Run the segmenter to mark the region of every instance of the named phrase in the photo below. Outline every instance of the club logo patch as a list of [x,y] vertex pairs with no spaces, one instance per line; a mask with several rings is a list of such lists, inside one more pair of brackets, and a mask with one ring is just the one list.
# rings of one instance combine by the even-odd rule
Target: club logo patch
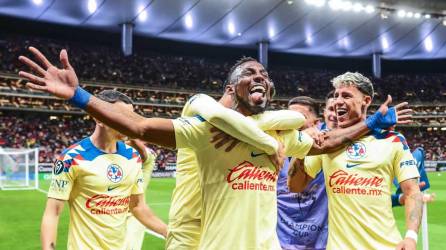
[[64,162],[60,160],[56,160],[54,163],[53,171],[54,175],[58,175],[62,173],[64,168]]
[[114,183],[117,183],[121,181],[123,177],[123,172],[120,166],[119,166],[115,164],[112,164],[108,166],[107,171],[107,175],[108,179]]
[[366,148],[364,144],[360,142],[356,142],[347,147],[346,152],[348,157],[355,160],[363,158],[366,156]]

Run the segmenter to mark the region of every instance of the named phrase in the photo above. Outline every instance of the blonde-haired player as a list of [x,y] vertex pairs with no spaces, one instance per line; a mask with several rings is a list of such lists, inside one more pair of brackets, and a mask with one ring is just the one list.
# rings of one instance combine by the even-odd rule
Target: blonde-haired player
[[[304,185],[310,182],[322,169],[324,174],[329,207],[328,238],[327,249],[416,249],[417,233],[421,219],[423,197],[417,182],[419,175],[416,162],[411,153],[404,136],[396,132],[379,129],[375,129],[370,133],[331,153],[316,156],[306,157],[303,165],[290,177],[290,181],[298,185]],[[359,73],[348,72],[333,79],[332,82],[335,89],[334,102],[338,127],[347,128],[359,121],[366,121],[367,110],[371,103],[374,95],[373,85],[370,80]],[[405,202],[407,232],[403,240],[398,231],[392,210],[390,197],[392,182],[396,177],[406,197]]]

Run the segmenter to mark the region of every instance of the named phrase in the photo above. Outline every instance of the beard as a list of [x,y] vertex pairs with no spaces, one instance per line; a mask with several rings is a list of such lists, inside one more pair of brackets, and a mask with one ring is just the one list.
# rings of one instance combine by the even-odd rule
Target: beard
[[247,100],[241,96],[240,97],[236,91],[235,96],[235,101],[234,106],[237,107],[241,107],[246,110],[248,110],[252,115],[262,113],[267,109],[269,102],[268,97],[262,104],[258,105],[255,105],[249,102],[251,101]]

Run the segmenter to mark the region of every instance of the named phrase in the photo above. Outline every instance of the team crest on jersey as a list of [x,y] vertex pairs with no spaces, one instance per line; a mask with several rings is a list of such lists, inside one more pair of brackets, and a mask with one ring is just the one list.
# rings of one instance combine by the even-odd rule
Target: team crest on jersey
[[116,183],[122,180],[123,176],[123,172],[120,166],[119,166],[115,164],[112,164],[108,166],[107,171],[107,175],[108,179],[115,183]]
[[64,162],[60,160],[56,160],[54,163],[53,171],[54,175],[58,175],[62,173],[64,168]]
[[346,152],[348,157],[355,160],[363,158],[366,156],[366,148],[364,144],[360,142],[357,142],[352,144],[347,147]]

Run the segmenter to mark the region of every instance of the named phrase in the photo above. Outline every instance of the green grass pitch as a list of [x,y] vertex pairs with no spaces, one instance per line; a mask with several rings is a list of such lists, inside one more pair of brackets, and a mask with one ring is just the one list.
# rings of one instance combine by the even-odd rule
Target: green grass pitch
[[[40,242],[39,238],[40,230],[40,223],[47,196],[44,193],[36,191],[0,191],[0,249],[40,249]],[[430,172],[429,177],[432,187],[430,192],[435,192],[437,195],[437,199],[434,204],[429,204],[428,209],[429,239],[430,250],[445,250],[446,214],[441,210],[446,208],[446,173],[439,174]],[[147,194],[147,200],[150,206],[161,219],[167,222],[169,206],[171,198],[171,193],[175,183],[175,179],[157,179],[153,178],[151,182]],[[68,222],[69,218],[68,213],[68,207],[66,206],[59,222],[57,244],[59,249],[63,249],[67,242]],[[144,242],[143,249],[164,249],[164,241],[148,234],[147,233]],[[404,208],[395,208],[394,211],[397,222],[401,232],[405,232],[404,221]],[[47,191],[48,187],[48,183],[42,183],[41,188]],[[421,236],[417,247],[421,250]]]

